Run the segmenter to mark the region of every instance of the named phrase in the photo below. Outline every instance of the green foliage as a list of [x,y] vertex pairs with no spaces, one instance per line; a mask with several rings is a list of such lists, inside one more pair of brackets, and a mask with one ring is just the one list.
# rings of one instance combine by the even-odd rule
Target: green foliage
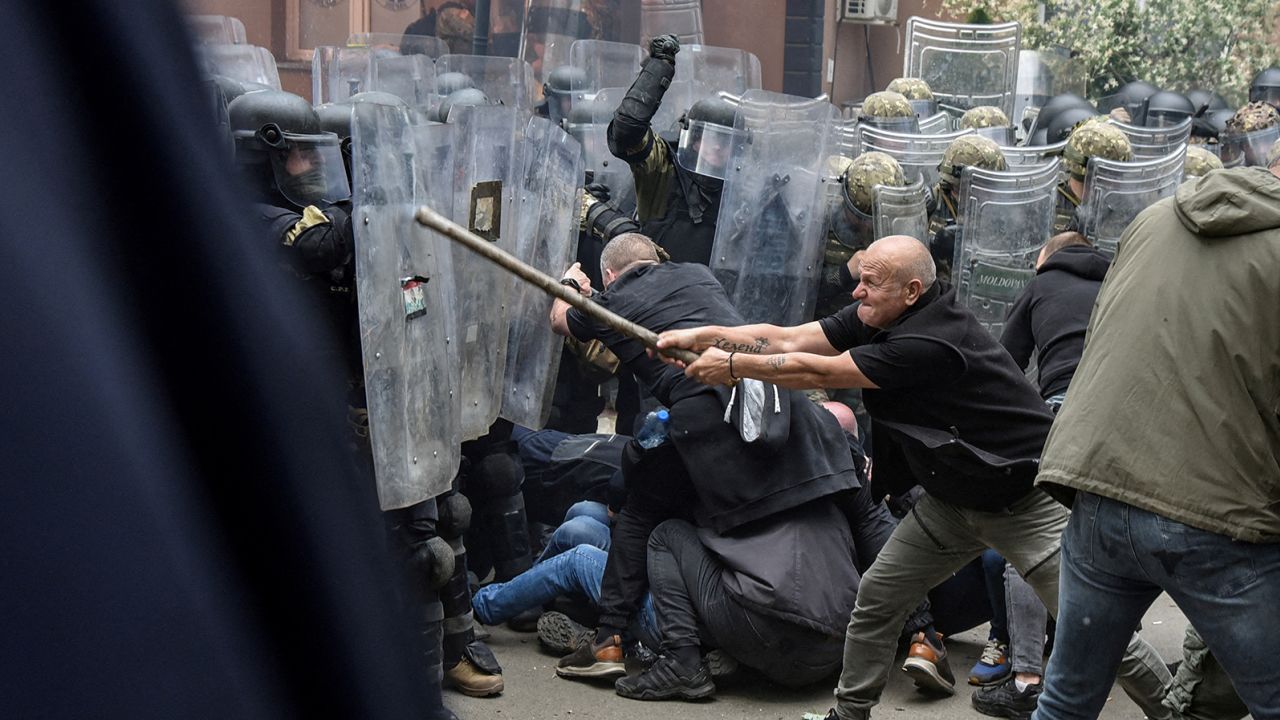
[[1015,19],[1023,24],[1023,47],[1030,49],[1069,48],[1088,81],[1088,94],[1097,99],[1128,81],[1142,79],[1164,88],[1181,91],[1197,87],[1216,89],[1234,103],[1243,104],[1249,82],[1255,72],[1277,62],[1277,49],[1273,44],[1280,15],[1280,0],[1064,0],[941,0],[943,10],[955,16],[986,19],[968,22],[1003,22]]

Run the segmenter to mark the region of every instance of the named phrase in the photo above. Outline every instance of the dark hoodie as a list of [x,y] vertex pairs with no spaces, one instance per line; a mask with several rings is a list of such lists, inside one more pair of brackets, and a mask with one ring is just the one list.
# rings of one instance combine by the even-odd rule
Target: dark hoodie
[[1084,348],[1085,333],[1093,306],[1110,263],[1102,253],[1089,246],[1068,246],[1053,254],[1040,268],[1012,307],[1000,340],[1021,368],[1025,370],[1034,352],[1038,351],[1038,383],[1042,397],[1046,399],[1066,391]]

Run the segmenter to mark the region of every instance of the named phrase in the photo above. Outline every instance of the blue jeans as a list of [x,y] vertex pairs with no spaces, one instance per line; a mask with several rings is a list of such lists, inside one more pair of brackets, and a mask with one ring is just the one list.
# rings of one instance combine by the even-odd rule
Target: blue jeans
[[[500,624],[529,609],[540,607],[561,595],[574,595],[586,599],[594,609],[599,607],[600,591],[608,551],[588,545],[580,545],[536,564],[531,569],[504,583],[493,583],[480,588],[473,597],[472,604],[476,619],[487,625]],[[631,629],[635,635],[651,648],[657,648],[657,624],[650,595],[646,593],[635,626]]]
[[554,532],[536,562],[542,562],[579,545],[588,545],[599,548],[607,552],[611,544],[610,520],[607,508],[604,504],[591,501],[581,501],[572,506],[566,514],[564,521]]
[[1120,502],[1081,492],[1077,496],[1062,543],[1057,637],[1035,719],[1097,718],[1111,688],[1111,682],[1131,631],[1161,591],[1167,592],[1195,627],[1230,678],[1255,720],[1280,718],[1280,676],[1275,665],[1275,649],[1280,643],[1280,544],[1250,544],[1192,527]]

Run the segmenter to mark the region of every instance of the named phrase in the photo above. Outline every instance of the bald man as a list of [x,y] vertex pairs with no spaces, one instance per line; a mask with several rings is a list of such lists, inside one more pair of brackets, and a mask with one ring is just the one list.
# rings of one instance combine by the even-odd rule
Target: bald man
[[[788,387],[861,388],[872,423],[876,495],[901,494],[918,483],[926,492],[898,527],[862,581],[846,635],[843,669],[830,718],[866,718],[881,695],[903,623],[925,594],[991,546],[1016,566],[1053,613],[1057,613],[1059,541],[1069,512],[1032,484],[1053,415],[1006,351],[955,298],[954,291],[940,292],[929,250],[914,237],[890,236],[872,243],[862,260],[860,281],[853,293],[854,304],[827,318],[795,327],[761,325],[692,328],[661,333],[658,346],[687,348],[703,355],[684,372],[707,384],[727,384],[748,376]],[[1170,677],[1151,649],[1135,639],[1129,664],[1122,669],[1127,688],[1151,718],[1168,716],[1156,698]],[[955,689],[944,646],[935,635],[917,633],[903,668],[923,688],[949,693]],[[1026,691],[1038,697],[1038,685]]]

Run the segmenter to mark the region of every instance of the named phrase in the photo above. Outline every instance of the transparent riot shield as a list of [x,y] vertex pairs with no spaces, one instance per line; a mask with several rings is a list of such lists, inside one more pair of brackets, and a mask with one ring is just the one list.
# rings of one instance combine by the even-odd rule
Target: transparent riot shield
[[940,112],[931,116],[919,119],[919,128],[920,134],[935,135],[944,134],[952,131],[952,120],[950,115],[945,112]]
[[1078,58],[1072,57],[1070,50],[1059,47],[1037,50],[1022,49],[1018,56],[1018,70],[1013,114],[1008,117],[1019,127],[1028,128],[1039,109],[1053,96],[1065,93],[1072,93],[1084,97],[1087,87],[1087,79],[1083,62]]
[[1177,149],[1186,145],[1192,129],[1192,121],[1189,117],[1181,123],[1167,127],[1146,127],[1111,121],[1114,125],[1123,131],[1130,141],[1134,159],[1152,159],[1166,157]]
[[646,51],[639,45],[599,40],[577,40],[570,46],[570,65],[581,70],[587,79],[583,90],[588,94],[606,88],[627,88],[634,82],[647,55]]
[[[577,212],[583,167],[582,152],[578,142],[547,118],[532,117],[524,133],[522,170],[516,190],[519,194],[515,253],[523,261],[549,275],[556,276],[572,263],[577,251]],[[510,321],[500,417],[529,428],[543,428],[550,414],[563,341],[550,330],[547,319],[553,300],[542,291],[524,282],[515,282],[509,297]]]
[[1097,158],[1090,159],[1085,180],[1085,195],[1078,213],[1082,220],[1082,231],[1098,249],[1110,256],[1115,254],[1118,242],[1127,226],[1140,212],[1159,200],[1172,195],[1182,180],[1185,160],[1185,145],[1165,157],[1131,162],[1120,162]]
[[[520,175],[519,146],[526,116],[513,106],[467,106],[454,109],[449,122],[456,127],[454,221],[510,252],[515,252],[518,210],[515,205],[516,178]],[[462,438],[466,440],[482,436],[497,417],[502,398],[502,379],[505,366],[509,321],[507,300],[513,280],[508,273],[456,243],[453,248],[454,269],[459,279],[454,305],[458,320],[459,352],[462,364]]]
[[591,173],[592,182],[606,184],[610,189],[610,203],[624,213],[631,213],[636,208],[636,194],[634,177],[628,165],[614,156],[608,147],[607,128],[619,103],[626,92],[626,88],[606,88],[596,92],[591,101],[591,122],[573,122],[581,113],[575,113],[565,127],[581,144],[585,162],[584,170]]
[[916,238],[924,243],[928,243],[927,229],[928,223],[927,196],[923,180],[918,180],[912,184],[902,187],[875,186],[874,190],[873,205],[873,226],[875,239],[893,235],[904,235]]
[[1037,166],[1049,162],[1061,155],[1066,145],[1066,140],[1051,145],[1041,146],[1000,146],[1000,150],[1005,155],[1007,166],[1011,169],[1021,167]]
[[406,507],[447,491],[460,463],[460,397],[457,382],[456,326],[452,308],[455,292],[449,241],[414,223],[413,215],[419,203],[447,210],[453,201],[448,174],[427,183],[421,173],[452,151],[452,127],[439,126],[419,135],[405,109],[368,103],[356,106],[353,119],[354,168],[357,188],[353,211],[359,314],[371,441],[380,506],[384,511]]
[[998,107],[1009,117],[1014,117],[1014,99],[1021,34],[1020,23],[986,24],[956,24],[911,17],[907,24],[903,77],[919,77],[927,82],[940,106],[957,117],[969,108],[986,105]]
[[697,45],[683,46],[677,55],[675,75],[651,124],[657,133],[662,133],[671,130],[682,115],[698,100],[715,96],[721,91],[738,97],[750,90],[762,88],[760,60],[753,54],[740,49]]
[[312,62],[312,96],[313,104],[344,102],[353,95],[373,89],[371,79],[371,50],[367,47],[345,47],[323,46],[315,49]]
[[926,187],[930,187],[938,181],[938,166],[941,162],[945,151],[956,138],[974,133],[969,129],[935,135],[925,135],[898,133],[862,125],[858,130],[859,154],[874,151],[885,152],[899,162],[909,183],[923,177]]
[[352,33],[347,40],[347,47],[364,47],[389,49],[404,55],[421,54],[433,59],[449,53],[448,44],[443,40],[433,36],[411,35],[405,35],[397,33]]
[[1055,205],[1054,192],[1060,177],[1057,160],[1042,166],[1005,171],[992,171],[969,167],[962,172],[960,194],[961,215],[959,219],[952,272],[958,301],[969,308],[984,327],[997,337],[1001,334],[1009,309],[1035,273],[1035,262],[1051,234]]
[[476,87],[484,92],[491,102],[519,109],[527,116],[532,112],[532,100],[533,75],[529,65],[514,58],[461,55],[443,55],[436,60],[436,76],[454,72],[465,74],[473,80]]
[[[1217,153],[1222,160],[1225,167],[1230,168],[1246,166],[1253,167],[1266,167],[1270,151],[1276,142],[1280,142],[1280,126],[1272,126],[1263,129],[1246,132],[1225,132],[1220,135],[1220,141],[1217,146]],[[1211,151],[1215,149],[1212,144],[1207,146]]]
[[235,17],[219,15],[187,15],[186,21],[197,44],[215,45],[238,44],[246,44],[246,31],[243,22]]
[[666,34],[675,34],[683,45],[704,44],[701,0],[641,0],[641,30],[640,45],[646,46],[651,38]]
[[743,96],[736,127],[743,131],[731,151],[728,176],[724,184],[710,267],[731,300],[748,321],[793,325],[812,318],[821,266],[826,216],[825,168],[830,133],[837,111],[824,99],[810,99],[756,90]]
[[551,71],[570,62],[570,51],[574,40],[591,39],[638,43],[639,25],[634,0],[526,0],[518,57],[530,64],[535,81],[533,99],[540,102],[542,85]]
[[221,75],[241,82],[252,83],[279,90],[281,86],[277,65],[273,55],[265,48],[244,44],[233,45],[200,45],[197,49],[209,74]]
[[425,111],[430,107],[435,91],[435,63],[431,58],[420,54],[409,54],[374,58],[371,67],[371,85],[373,90],[389,93],[403,99],[408,106]]

